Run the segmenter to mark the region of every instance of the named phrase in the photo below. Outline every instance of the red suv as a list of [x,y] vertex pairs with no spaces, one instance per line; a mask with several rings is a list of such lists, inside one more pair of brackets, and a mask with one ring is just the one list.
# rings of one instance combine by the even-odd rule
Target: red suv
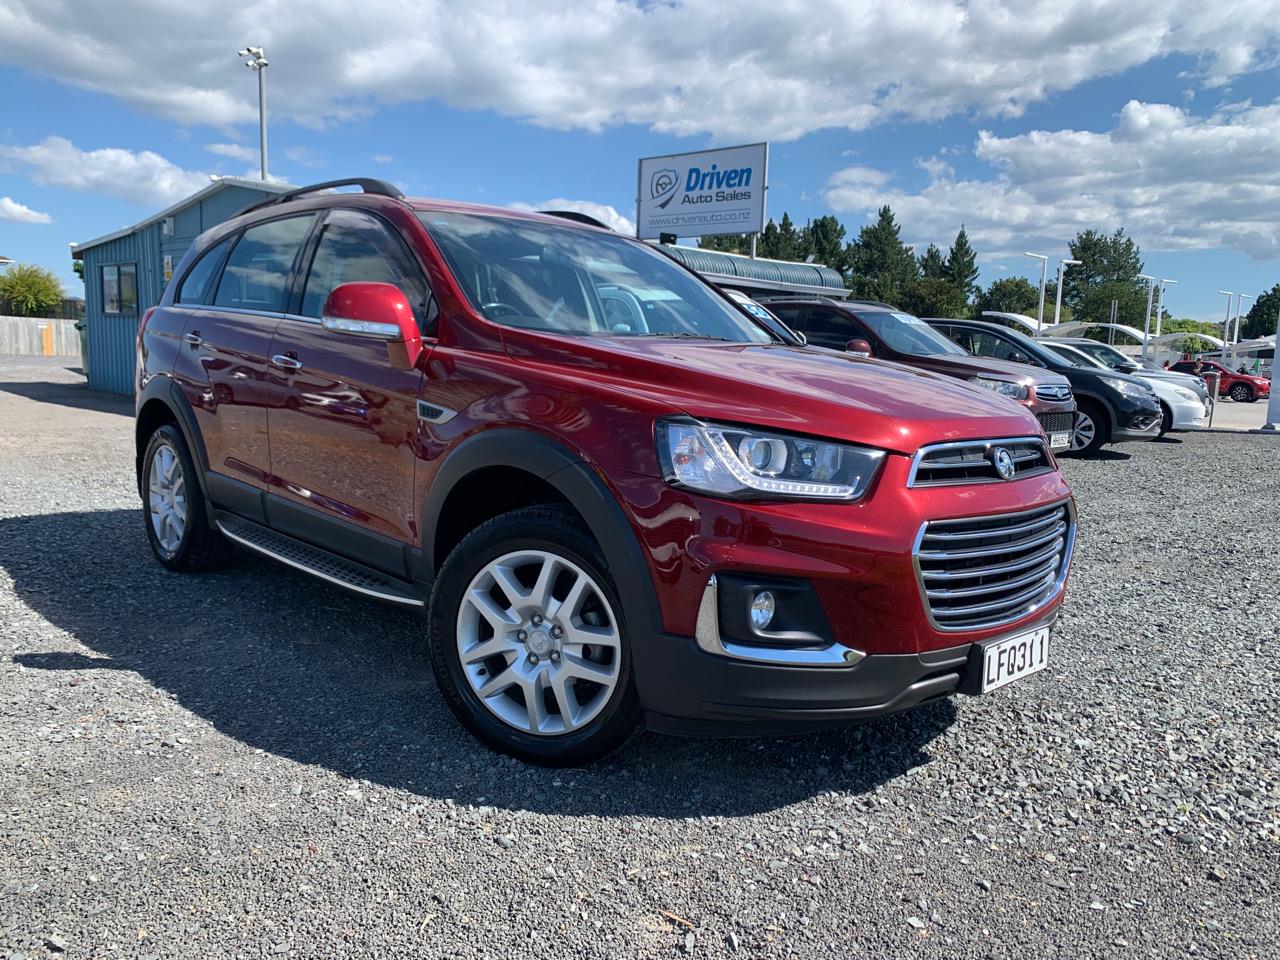
[[431,658],[442,694],[461,721],[489,746],[537,763],[578,765],[615,749],[643,726],[663,732],[768,733],[856,722],[957,692],[981,693],[1044,667],[1077,529],[1071,495],[1029,412],[978,387],[889,364],[786,344],[724,295],[648,245],[572,218],[407,198],[381,181],[359,180],[363,193],[319,193],[333,183],[281,195],[204,234],[180,264],[159,305],[144,317],[138,338],[137,467],[150,545],[161,564],[180,571],[208,567],[229,540],[353,591],[426,613]]
[[1237,402],[1253,402],[1260,398],[1268,398],[1270,393],[1270,380],[1264,377],[1232,371],[1222,364],[1209,360],[1196,361],[1192,360],[1182,360],[1173,364],[1170,369],[1177,372],[1191,374],[1205,379],[1211,374],[1218,374],[1218,396],[1228,397]]

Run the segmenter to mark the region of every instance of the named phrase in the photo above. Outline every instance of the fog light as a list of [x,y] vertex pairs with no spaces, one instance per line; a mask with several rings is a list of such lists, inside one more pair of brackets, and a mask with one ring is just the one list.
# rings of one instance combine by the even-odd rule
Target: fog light
[[753,627],[758,630],[762,630],[768,627],[774,615],[776,608],[776,601],[773,593],[767,590],[758,592],[753,599],[750,608],[750,619]]

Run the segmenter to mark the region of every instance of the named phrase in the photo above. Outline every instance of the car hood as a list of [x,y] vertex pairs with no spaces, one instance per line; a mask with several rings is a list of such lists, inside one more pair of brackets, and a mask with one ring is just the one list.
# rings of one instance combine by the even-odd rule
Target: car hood
[[970,355],[950,354],[923,356],[920,360],[936,369],[949,368],[956,373],[971,376],[988,376],[1041,386],[1046,385],[1066,385],[1069,381],[1060,374],[1027,364]]
[[572,338],[547,336],[525,331],[503,332],[509,352],[517,356],[571,366],[577,379],[586,376],[625,392],[644,394],[678,412],[704,419],[752,425],[837,439],[912,454],[922,445],[942,441],[1040,435],[1037,421],[1021,404],[965,382],[889,362],[859,358],[832,350],[776,344],[757,345],[659,338]]

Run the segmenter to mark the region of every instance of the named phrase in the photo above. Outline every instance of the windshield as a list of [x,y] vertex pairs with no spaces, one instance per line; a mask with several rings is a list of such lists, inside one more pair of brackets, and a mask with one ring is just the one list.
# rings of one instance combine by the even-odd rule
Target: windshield
[[881,310],[858,312],[858,318],[865,324],[887,345],[896,352],[916,356],[929,356],[946,354],[957,355],[967,355],[967,351],[917,317],[906,313]]
[[1110,346],[1097,342],[1086,344],[1069,344],[1105,366],[1113,368],[1119,364],[1126,363],[1136,363],[1136,361]]
[[500,325],[577,336],[648,336],[685,337],[745,343],[773,343],[775,338],[661,253],[620,236],[514,218],[447,212],[419,211],[418,216],[443,253],[455,278],[479,314]]

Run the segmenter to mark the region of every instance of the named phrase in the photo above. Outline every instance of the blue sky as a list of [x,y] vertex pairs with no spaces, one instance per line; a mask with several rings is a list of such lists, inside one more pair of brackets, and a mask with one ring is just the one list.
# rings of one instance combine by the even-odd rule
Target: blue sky
[[234,53],[246,40],[264,44],[270,57],[271,173],[296,184],[351,175],[385,176],[412,193],[500,204],[571,201],[618,218],[633,218],[636,158],[718,144],[771,140],[769,214],[804,219],[835,212],[853,233],[882,202],[893,205],[909,243],[947,245],[963,221],[979,251],[982,280],[1039,273],[1022,249],[1065,257],[1067,240],[1080,228],[1125,226],[1143,247],[1148,271],[1179,280],[1167,302],[1174,314],[1218,319],[1226,305],[1219,288],[1256,293],[1280,280],[1280,115],[1274,2],[1229,2],[1212,17],[1192,3],[1025,2],[865,4],[851,33],[848,5],[819,0],[787,7],[741,0],[734,24],[707,24],[704,3],[643,4],[571,0],[554,16],[535,3],[521,22],[517,2],[427,3],[406,23],[398,5],[368,0],[366,17],[352,25],[345,4],[317,0],[303,17],[282,17],[276,5],[194,3],[178,17],[129,0],[90,15],[58,0],[0,0],[0,254],[51,267],[78,293],[67,246],[133,223],[219,175],[257,175],[256,86]]

